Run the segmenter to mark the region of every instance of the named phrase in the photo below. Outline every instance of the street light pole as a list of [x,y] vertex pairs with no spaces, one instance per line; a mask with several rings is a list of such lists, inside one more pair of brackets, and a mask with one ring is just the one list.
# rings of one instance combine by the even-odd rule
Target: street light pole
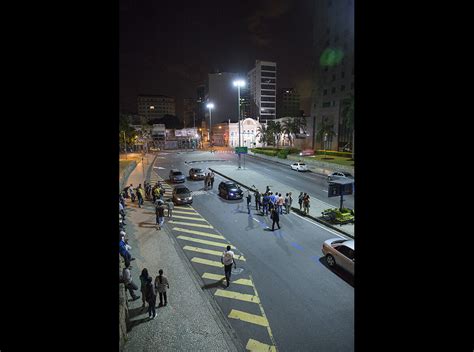
[[210,123],[209,126],[209,139],[210,147],[212,144],[212,115],[211,111],[214,107],[214,105],[213,103],[209,103],[208,102],[207,107],[209,110]]
[[[239,144],[239,148],[240,150],[241,144],[241,128],[240,99],[240,87],[246,86],[245,85],[245,81],[241,80],[237,80],[233,82],[234,86],[237,86],[238,92],[238,124]],[[238,168],[241,169],[241,154],[239,150],[238,156]]]

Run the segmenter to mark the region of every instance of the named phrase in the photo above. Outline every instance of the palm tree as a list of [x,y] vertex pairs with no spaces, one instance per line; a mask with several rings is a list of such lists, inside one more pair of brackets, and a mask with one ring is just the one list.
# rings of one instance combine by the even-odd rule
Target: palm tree
[[352,93],[349,98],[349,99],[346,100],[342,110],[343,124],[350,130],[352,130],[352,159],[354,159],[354,142],[355,138],[354,137],[355,133],[354,126],[354,97]]
[[299,132],[299,126],[297,131],[297,123],[296,119],[297,118],[293,119],[290,118],[282,122],[282,134],[287,135],[290,143],[290,147],[294,146],[293,145],[293,139],[292,134],[295,134]]
[[[320,126],[316,135],[317,138],[324,142],[324,137],[331,137],[335,135],[335,133],[333,129],[333,125],[327,123],[327,119],[323,120],[322,119]],[[326,146],[324,146],[324,149],[326,149]]]
[[268,138],[268,129],[266,125],[264,124],[262,124],[258,127],[256,136],[259,136],[259,143],[263,143],[265,147],[267,144]]

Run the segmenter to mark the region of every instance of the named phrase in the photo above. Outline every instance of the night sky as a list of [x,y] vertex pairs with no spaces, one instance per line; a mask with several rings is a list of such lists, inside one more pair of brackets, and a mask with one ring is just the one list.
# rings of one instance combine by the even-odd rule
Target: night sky
[[177,115],[182,116],[182,102],[184,98],[196,98],[196,86],[205,81],[207,74],[217,69],[222,72],[235,72],[246,74],[253,66],[256,59],[276,62],[278,71],[277,87],[295,87],[301,95],[301,107],[308,116],[310,105],[312,56],[313,0],[307,0],[199,1],[142,1],[120,0],[120,44],[119,48],[120,90],[120,110],[137,113],[136,96],[140,94],[161,94],[175,97],[177,102]]

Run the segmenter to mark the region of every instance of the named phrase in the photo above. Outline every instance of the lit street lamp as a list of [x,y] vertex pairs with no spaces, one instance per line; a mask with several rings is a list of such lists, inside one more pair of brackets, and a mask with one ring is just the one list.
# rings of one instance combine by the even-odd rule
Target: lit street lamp
[[208,103],[206,106],[209,110],[210,123],[210,127],[209,132],[210,130],[209,137],[210,146],[212,146],[212,116],[211,111],[214,107],[214,104],[212,103]]
[[[238,91],[238,120],[239,126],[238,124],[239,129],[238,131],[239,137],[238,135],[239,141],[239,147],[241,147],[241,137],[240,114],[240,87],[244,87],[245,85],[245,81],[240,79],[239,80],[235,80],[233,83],[233,85],[237,87]],[[239,170],[241,167],[241,154],[239,151],[238,156],[239,163],[238,166]]]

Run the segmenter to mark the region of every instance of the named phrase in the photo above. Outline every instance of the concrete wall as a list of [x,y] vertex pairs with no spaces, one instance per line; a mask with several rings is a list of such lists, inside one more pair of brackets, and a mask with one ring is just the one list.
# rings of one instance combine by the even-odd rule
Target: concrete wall
[[[119,283],[119,351],[123,351],[123,348],[127,339],[127,334],[128,312],[128,307],[126,291],[125,287],[123,283]],[[120,261],[119,273],[123,272],[124,264],[119,254],[119,263]]]
[[135,168],[137,166],[137,162],[135,161],[133,161],[133,162],[129,164],[125,170],[123,171],[121,175],[119,175],[119,192],[121,192],[125,186],[125,183],[131,173]]

